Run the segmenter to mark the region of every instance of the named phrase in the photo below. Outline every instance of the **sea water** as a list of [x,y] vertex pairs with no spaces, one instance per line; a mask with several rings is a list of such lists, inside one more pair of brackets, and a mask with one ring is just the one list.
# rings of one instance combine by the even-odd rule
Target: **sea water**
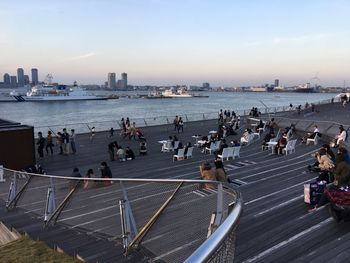
[[66,126],[75,127],[79,124],[81,126],[80,130],[93,126],[97,126],[97,130],[105,129],[109,126],[119,128],[117,122],[123,117],[129,117],[131,121],[135,120],[138,126],[171,123],[175,115],[184,116],[184,121],[198,120],[204,118],[215,118],[220,109],[227,109],[236,111],[239,114],[243,114],[243,110],[248,110],[253,107],[257,107],[260,109],[265,109],[265,105],[268,107],[279,107],[283,106],[288,107],[291,102],[295,106],[330,99],[336,94],[328,93],[290,93],[228,92],[203,92],[200,94],[210,96],[206,98],[176,98],[170,99],[122,98],[109,100],[95,101],[76,101],[54,102],[0,102],[0,118],[11,120],[25,124],[34,126],[35,128],[46,127],[62,127]]

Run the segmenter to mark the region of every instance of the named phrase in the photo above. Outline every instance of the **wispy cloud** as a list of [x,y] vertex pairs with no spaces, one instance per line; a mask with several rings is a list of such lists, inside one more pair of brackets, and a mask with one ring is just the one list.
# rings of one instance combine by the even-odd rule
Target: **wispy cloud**
[[72,61],[76,61],[83,60],[94,56],[97,54],[94,52],[91,52],[81,55],[69,57],[63,58],[58,60],[52,63],[59,63]]
[[69,57],[62,60],[64,61],[73,61],[85,59],[96,55],[94,52],[91,52],[89,53],[77,56]]
[[305,35],[298,36],[292,37],[274,37],[273,39],[267,40],[258,41],[250,42],[246,43],[246,46],[250,46],[251,47],[255,46],[268,45],[277,45],[287,43],[301,43],[323,39],[329,38],[334,36],[337,35],[346,34],[349,32],[337,32],[335,33],[313,33]]

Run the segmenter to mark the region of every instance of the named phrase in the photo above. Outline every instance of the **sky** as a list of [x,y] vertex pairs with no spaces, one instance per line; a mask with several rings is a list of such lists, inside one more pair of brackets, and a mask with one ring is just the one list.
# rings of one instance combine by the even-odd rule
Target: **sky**
[[175,84],[200,85],[204,82],[208,82],[213,86],[229,86],[258,85],[271,82],[279,78],[282,85],[295,85],[317,79],[320,84],[326,86],[350,84],[350,1],[346,0],[165,0],[64,0],[57,1],[37,0],[0,0],[0,76],[6,73],[14,76],[18,67],[24,68],[25,74],[29,74],[32,67],[39,68],[39,77],[42,81],[46,74],[52,73],[55,82],[70,84],[76,81],[81,84],[101,84],[106,81],[108,72],[115,72],[119,79],[122,72],[127,72],[129,84],[138,85],[171,85]]

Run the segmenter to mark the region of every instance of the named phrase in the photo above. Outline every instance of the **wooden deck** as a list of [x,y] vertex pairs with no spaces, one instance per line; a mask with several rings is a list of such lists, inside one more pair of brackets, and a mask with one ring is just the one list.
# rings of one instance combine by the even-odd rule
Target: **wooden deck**
[[[224,162],[230,177],[239,185],[244,201],[244,212],[239,224],[236,245],[236,262],[350,262],[349,237],[350,224],[344,223],[335,223],[325,207],[313,213],[308,213],[308,207],[303,201],[303,184],[315,178],[317,174],[307,172],[306,166],[314,161],[312,155],[320,146],[308,146],[298,143],[295,153],[285,156],[276,156],[267,151],[261,152],[260,146],[261,142],[257,140],[250,145],[242,147],[241,158]],[[107,148],[108,143],[115,140],[124,147],[129,145],[137,154],[138,142],[125,140],[118,136],[110,139],[108,133],[97,133],[93,142],[89,142],[89,134],[78,135],[78,147],[76,155],[62,156],[57,154],[57,148],[55,155],[46,157],[41,161],[48,174],[67,176],[71,174],[73,168],[78,167],[83,175],[91,167],[97,174],[100,161],[107,161],[112,170],[113,177],[130,178],[167,178],[200,179],[199,166],[203,160],[213,160],[213,156],[203,154],[196,148],[192,159],[172,163],[172,153],[160,153],[161,144],[157,142],[174,134],[172,124],[153,127],[144,128],[148,144],[148,156],[136,156],[136,160],[124,162],[115,161],[109,163]],[[115,202],[115,196],[107,192],[108,201],[103,197],[90,199],[92,207],[82,207],[78,210],[67,210],[60,219],[57,227],[64,226],[66,231],[75,231],[79,229],[83,233],[96,231],[94,238],[101,232],[101,242],[108,242],[105,237],[117,235],[112,226],[120,219],[106,216],[105,210],[101,210],[102,203]],[[197,134],[207,134],[209,130],[217,129],[216,120],[186,123],[185,132],[177,135],[183,143],[195,141],[191,136]],[[289,115],[294,118],[313,118],[317,120],[324,120],[330,117],[329,111],[333,109],[338,114],[332,120],[346,123],[347,109],[343,109],[337,104],[317,108],[319,112],[310,116]],[[179,229],[179,234],[191,244],[194,238]],[[2,206],[0,220],[10,221],[9,216],[14,212],[4,213]],[[145,197],[153,195],[152,191],[142,190],[139,194]],[[87,261],[92,262],[97,261],[88,252]],[[179,251],[172,248],[167,252],[174,256]],[[140,262],[140,258],[129,258],[129,262]],[[22,226],[27,221],[18,219]],[[176,218],[172,219],[180,222],[183,218]],[[166,256],[157,259],[167,261]],[[226,140],[231,140],[236,137],[231,136]],[[163,232],[165,236],[167,232],[165,228]],[[33,228],[39,227],[33,223]],[[106,259],[100,262],[110,262]]]

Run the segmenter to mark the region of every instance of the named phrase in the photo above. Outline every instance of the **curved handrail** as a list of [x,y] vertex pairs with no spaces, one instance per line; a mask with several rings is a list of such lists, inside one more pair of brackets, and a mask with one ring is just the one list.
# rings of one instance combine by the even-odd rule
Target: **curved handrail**
[[206,262],[212,258],[224,242],[227,237],[237,226],[241,215],[243,210],[243,201],[240,192],[236,189],[230,189],[234,190],[237,194],[235,206],[231,212],[228,216],[223,222],[207,240],[184,262],[187,263],[199,263]]

